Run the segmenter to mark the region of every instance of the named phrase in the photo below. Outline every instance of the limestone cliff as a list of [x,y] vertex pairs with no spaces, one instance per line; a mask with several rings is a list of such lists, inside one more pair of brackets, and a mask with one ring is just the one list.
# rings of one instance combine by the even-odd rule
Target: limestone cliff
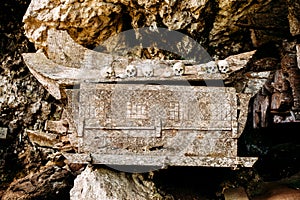
[[[299,172],[299,144],[295,134],[300,127],[296,125],[266,129],[267,124],[271,122],[269,116],[269,107],[276,108],[276,113],[291,107],[299,109],[299,75],[300,49],[299,45],[300,29],[300,5],[298,0],[251,0],[247,1],[223,0],[83,0],[79,1],[69,0],[31,0],[19,0],[11,1],[5,0],[0,3],[0,121],[0,198],[5,199],[51,199],[56,198],[75,199],[84,194],[108,199],[117,199],[116,194],[121,199],[126,195],[133,198],[148,199],[184,199],[223,198],[226,188],[244,187],[249,197],[262,194],[264,190],[256,190],[264,186],[263,181],[271,181],[290,176]],[[241,91],[250,90],[260,93],[250,102],[253,113],[239,144],[244,155],[253,155],[261,157],[258,163],[253,169],[234,171],[219,169],[172,168],[152,173],[130,175],[101,167],[97,169],[81,164],[70,164],[64,159],[59,150],[71,151],[70,144],[60,138],[63,133],[48,136],[44,126],[47,120],[61,120],[63,105],[44,89],[28,70],[20,54],[27,52],[42,52],[51,57],[50,47],[47,32],[51,29],[66,30],[78,44],[90,49],[103,45],[110,51],[110,47],[116,45],[108,40],[113,36],[124,31],[133,29],[137,38],[141,36],[137,30],[145,26],[151,31],[155,31],[159,28],[164,28],[185,34],[204,47],[213,59],[226,58],[238,66],[243,65],[225,83]],[[136,50],[136,55],[145,58],[155,59],[172,58],[169,52],[149,48]],[[299,186],[299,177],[291,181],[280,182],[278,187],[285,186],[291,194],[296,196]],[[256,52],[250,61],[244,59],[241,53],[251,53],[254,49]],[[262,90],[256,86],[263,80],[268,79]],[[289,117],[278,117],[276,121],[289,122]],[[282,67],[285,74],[289,75],[288,79],[282,80]],[[95,184],[88,188],[84,187],[92,180]],[[270,76],[265,76],[259,72],[270,72]],[[254,130],[253,124],[260,128]],[[58,141],[58,146],[52,146]],[[27,132],[28,128],[34,132]],[[266,191],[273,191],[268,187]],[[280,134],[274,134],[279,130]]]

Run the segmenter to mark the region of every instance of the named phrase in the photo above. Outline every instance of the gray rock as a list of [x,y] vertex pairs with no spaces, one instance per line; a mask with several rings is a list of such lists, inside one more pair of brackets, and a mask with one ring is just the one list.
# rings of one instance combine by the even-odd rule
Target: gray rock
[[56,166],[49,166],[36,173],[28,175],[11,183],[9,187],[1,199],[9,200],[7,199],[20,199],[24,200],[35,199],[69,199],[69,191],[73,184],[73,175],[68,171],[64,169],[60,168]]
[[157,199],[155,200],[168,199],[173,199],[171,196],[167,195],[160,194],[152,181],[145,180],[142,175],[138,174],[133,174],[129,175],[122,172],[117,172],[106,169],[100,168],[95,168],[87,167],[81,174],[77,176],[74,182],[74,186],[70,192],[70,199],[73,200],[83,199],[88,200],[97,200],[95,199],[104,200],[117,200],[121,199],[126,200],[130,200],[135,199],[144,200]]

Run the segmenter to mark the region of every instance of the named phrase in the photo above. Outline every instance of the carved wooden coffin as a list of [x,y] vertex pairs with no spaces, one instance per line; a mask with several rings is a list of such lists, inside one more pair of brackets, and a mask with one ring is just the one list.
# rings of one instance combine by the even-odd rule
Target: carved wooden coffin
[[[173,61],[157,61],[141,60],[131,62],[139,69],[146,69],[151,65],[155,71],[150,75],[142,75],[138,73],[133,76],[122,77],[120,73],[127,70],[127,59],[119,58],[85,49],[76,44],[72,43],[72,52],[65,50],[64,54],[71,53],[67,58],[73,60],[74,68],[65,66],[63,62],[71,62],[62,60],[54,61],[49,59],[42,53],[29,53],[22,55],[30,71],[45,88],[57,99],[65,103],[68,124],[62,123],[62,132],[67,133],[72,144],[75,148],[75,152],[63,153],[69,162],[114,165],[163,166],[183,166],[240,167],[251,167],[256,161],[257,157],[238,157],[237,142],[243,130],[247,118],[248,104],[251,95],[237,93],[234,87],[223,87],[220,74],[211,75],[197,73],[197,66],[192,64],[186,65],[185,72],[182,76],[176,76],[172,70]],[[103,77],[103,68],[114,65],[115,73],[106,70]],[[63,47],[69,45],[64,45],[64,36],[61,36],[60,41]],[[56,123],[49,123],[49,128],[53,127]],[[63,54],[58,51],[55,55]]]
[[77,154],[67,154],[67,158],[75,162],[89,162],[114,165],[149,165],[162,166],[169,165],[192,166],[212,166],[233,167],[240,166],[251,167],[257,158],[242,158],[237,156],[237,140],[241,133],[238,121],[238,96],[233,88],[177,85],[138,84],[134,83],[128,84],[108,84],[82,83],[79,87],[67,90],[69,110],[76,125],[77,143],[78,150]]

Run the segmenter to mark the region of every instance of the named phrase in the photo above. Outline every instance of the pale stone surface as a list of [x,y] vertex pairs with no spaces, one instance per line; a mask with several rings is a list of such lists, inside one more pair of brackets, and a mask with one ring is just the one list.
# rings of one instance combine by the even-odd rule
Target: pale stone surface
[[88,200],[104,199],[107,200],[121,200],[119,199],[129,200],[136,199],[143,200],[158,199],[156,200],[165,199],[172,199],[172,197],[164,197],[158,193],[156,188],[153,182],[144,180],[144,179],[141,175],[135,174],[130,175],[122,172],[115,172],[107,169],[103,169],[99,168],[94,169],[88,167],[79,175],[78,175],[74,182],[74,186],[70,192],[70,199],[73,200],[83,199]]
[[75,38],[78,43],[87,45],[88,46],[98,41],[104,40],[121,30],[123,25],[121,12],[122,10],[121,6],[117,4],[107,3],[100,1],[94,0],[85,1],[81,3],[76,1],[57,1],[51,0],[37,1],[33,0],[23,18],[25,33],[28,38],[33,42],[34,42],[37,48],[47,47],[46,39],[47,35],[47,30],[50,28],[63,29],[68,30],[72,37]]
[[229,64],[230,72],[234,72],[243,69],[241,68],[245,68],[247,64],[254,54],[255,54],[256,50],[252,50],[254,51],[246,52],[229,56],[226,58],[225,59],[228,63]]

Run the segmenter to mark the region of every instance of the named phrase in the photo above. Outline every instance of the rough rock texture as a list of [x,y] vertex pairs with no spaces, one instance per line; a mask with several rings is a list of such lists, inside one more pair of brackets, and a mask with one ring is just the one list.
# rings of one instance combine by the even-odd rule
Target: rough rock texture
[[161,199],[170,200],[174,198],[172,196],[163,194],[159,192],[152,181],[148,181],[140,174],[134,174],[130,175],[123,172],[115,172],[107,169],[99,168],[92,168],[87,166],[85,170],[79,175],[77,177],[74,182],[74,186],[70,192],[70,199],[73,200],[81,199],[92,200],[99,199],[112,200],[116,200],[120,199],[125,200],[137,199],[142,200],[163,200]]
[[[18,147],[18,142],[13,140],[17,137],[20,132],[21,127],[24,121],[31,121],[32,118],[28,115],[27,109],[37,101],[41,100],[42,95],[38,97],[37,94],[31,94],[32,91],[40,89],[43,91],[43,88],[39,86],[37,82],[35,82],[33,76],[28,75],[28,71],[22,61],[20,53],[28,51],[29,46],[28,41],[22,33],[20,21],[24,13],[20,13],[19,15],[12,15],[15,21],[18,21],[19,23],[10,22],[8,18],[3,14],[5,9],[14,12],[14,4],[7,4],[3,7],[1,3],[1,27],[0,25],[1,32],[0,63],[1,61],[0,72],[0,127],[7,130],[7,134],[5,139],[0,139],[0,177],[1,183],[5,183],[6,181],[10,181],[11,177],[8,176],[13,170],[6,167],[7,163],[15,163],[17,157],[16,153],[13,153],[15,148]],[[25,12],[26,6],[19,7]],[[27,98],[28,96],[32,96],[32,98]],[[22,140],[22,134],[20,138]]]
[[267,182],[262,182],[258,184],[255,191],[250,196],[246,194],[246,193],[243,187],[231,188],[225,189],[224,194],[224,196],[225,200],[267,200],[265,199],[272,200],[296,200],[300,198],[299,183],[300,178],[300,174],[298,173],[288,178],[282,179],[277,181]]
[[49,166],[37,173],[29,175],[21,179],[14,181],[7,190],[5,194],[2,198],[4,200],[8,200],[21,199],[25,200],[34,199],[69,199],[69,191],[71,187],[73,180],[72,174],[68,171],[64,169],[60,168],[56,166]]
[[290,26],[290,31],[293,36],[300,35],[300,2],[296,0],[288,0],[289,10],[289,15],[288,15]]
[[234,199],[243,200],[249,200],[249,199],[244,189],[245,188],[239,187],[237,188],[230,188],[224,191],[224,196],[225,200],[236,200]]
[[[47,0],[41,1],[33,0],[25,16],[25,12],[30,2],[29,0],[17,0],[13,1],[0,1],[0,34],[1,38],[0,47],[0,126],[6,135],[5,139],[0,138],[0,196],[3,196],[5,190],[15,178],[5,197],[25,197],[24,191],[37,198],[48,196],[40,191],[54,195],[57,190],[36,190],[28,178],[52,172],[56,175],[62,173],[65,179],[71,176],[59,167],[40,168],[47,164],[69,168],[72,172],[79,173],[82,165],[70,164],[66,166],[56,157],[56,149],[39,147],[37,142],[29,143],[28,138],[24,129],[43,130],[46,119],[59,119],[61,115],[61,104],[48,94],[28,71],[22,60],[21,53],[44,49],[47,54],[46,31],[51,28],[66,29],[78,43],[91,49],[98,45],[111,36],[124,30],[148,26],[154,31],[159,27],[163,27],[182,32],[191,36],[211,53],[225,58],[229,55],[247,51],[259,47],[260,51],[256,53],[254,57],[233,81],[229,79],[229,83],[242,90],[246,89],[244,71],[252,71],[257,72],[277,69],[280,62],[280,56],[272,53],[279,46],[262,45],[269,41],[278,41],[280,45],[282,39],[292,40],[299,37],[299,1],[295,0],[241,1],[228,0],[178,1],[110,0],[100,1],[93,0],[79,1],[54,1]],[[260,161],[253,169],[234,172],[227,172],[219,176],[215,176],[220,169],[212,169],[211,173],[200,174],[195,173],[204,169],[176,168],[170,173],[171,169],[164,171],[171,175],[167,176],[162,187],[183,199],[201,199],[200,189],[209,191],[212,196],[222,197],[223,193],[216,192],[225,188],[243,186],[249,194],[254,194],[258,184],[264,180],[270,181],[290,176],[299,170],[299,141],[294,133],[299,133],[299,126],[283,126],[270,129],[254,130],[248,127],[239,145],[244,154],[256,155],[260,156]],[[151,58],[157,53],[161,59],[163,54],[155,49],[146,49],[143,53],[147,58]],[[118,181],[119,173],[105,171],[109,177],[115,177]],[[37,186],[55,184],[45,181],[37,182]],[[219,184],[220,179],[227,183],[234,180],[229,186]],[[133,179],[129,177],[125,182],[130,185]],[[61,184],[60,186],[70,189],[70,185]],[[165,172],[159,171],[154,173],[161,176]],[[47,174],[48,180],[62,181],[55,178],[51,179]],[[29,190],[24,189],[23,185],[28,185]],[[286,194],[286,190],[276,190]],[[188,184],[187,192],[183,191]],[[23,30],[22,18],[25,25]],[[250,76],[257,75],[251,72]],[[217,186],[211,187],[214,182]],[[24,32],[31,42],[25,37]],[[48,171],[43,169],[52,169]]]
[[89,46],[106,39],[115,33],[119,32],[122,28],[124,23],[121,19],[125,17],[122,15],[123,11],[121,5],[103,2],[104,1],[86,1],[82,2],[72,1],[47,1],[32,1],[24,17],[26,35],[30,38],[30,40],[35,42],[37,47],[46,46],[44,39],[46,33],[45,31],[51,27],[62,29],[67,29],[74,38],[77,38],[77,42]]
[[297,173],[287,178],[282,179],[277,181],[269,182],[267,182],[260,184],[256,191],[254,195],[251,196],[251,199],[256,200],[266,200],[264,199],[273,200],[296,200],[300,198],[299,183],[300,185],[300,173]]
[[[163,27],[185,33],[189,35],[197,41],[206,46],[213,53],[222,56],[227,56],[230,54],[248,50],[254,45],[262,44],[266,40],[275,39],[279,39],[289,32],[287,15],[288,15],[287,5],[284,0],[257,2],[253,0],[249,1],[210,1],[206,0],[196,1],[152,1],[108,0],[104,1],[96,0],[88,0],[81,3],[74,1],[61,1],[46,0],[41,2],[33,0],[30,5],[23,19],[26,35],[32,43],[34,42],[37,49],[47,49],[46,37],[48,28],[54,28],[67,30],[75,41],[82,45],[89,48],[93,48],[110,37],[122,31],[133,28],[148,27],[154,31],[159,27]],[[295,22],[294,18],[289,21]],[[252,36],[250,34],[250,28],[252,31]],[[253,44],[250,42],[252,37]],[[260,29],[266,29],[261,32]]]
[[0,197],[12,180],[24,177],[31,172],[35,173],[39,171],[40,166],[47,162],[47,155],[53,154],[53,151],[44,151],[36,147],[32,147],[28,141],[28,136],[24,133],[24,129],[39,130],[43,127],[46,119],[50,118],[54,119],[60,116],[61,108],[61,103],[57,102],[36,80],[29,72],[22,59],[21,53],[34,51],[33,45],[28,40],[24,34],[23,25],[21,21],[30,2],[25,0],[19,0],[15,1],[1,1],[0,12],[0,36],[1,40],[0,45],[0,126],[2,130],[6,130],[6,138],[0,138]]
[[[227,36],[227,31],[223,31],[223,37],[227,38],[230,42],[231,40],[236,41],[232,37],[243,40],[247,40],[249,35],[253,46],[257,47],[270,41],[276,41],[280,40],[289,35],[289,25],[287,17],[288,13],[288,8],[286,2],[281,0],[272,1],[268,0],[268,1],[259,2],[255,1],[244,1],[249,4],[244,5],[237,1],[228,1],[230,6],[229,6],[228,10],[233,10],[234,15],[230,18],[225,17],[225,21],[221,20],[227,24],[231,27],[229,36]],[[241,31],[246,29],[248,32],[241,33]],[[243,38],[239,37],[244,34],[247,36]],[[221,1],[225,3],[225,7],[227,1]],[[223,16],[227,16],[226,12]],[[243,29],[236,28],[238,27],[243,28]],[[236,10],[231,8],[236,8]]]

